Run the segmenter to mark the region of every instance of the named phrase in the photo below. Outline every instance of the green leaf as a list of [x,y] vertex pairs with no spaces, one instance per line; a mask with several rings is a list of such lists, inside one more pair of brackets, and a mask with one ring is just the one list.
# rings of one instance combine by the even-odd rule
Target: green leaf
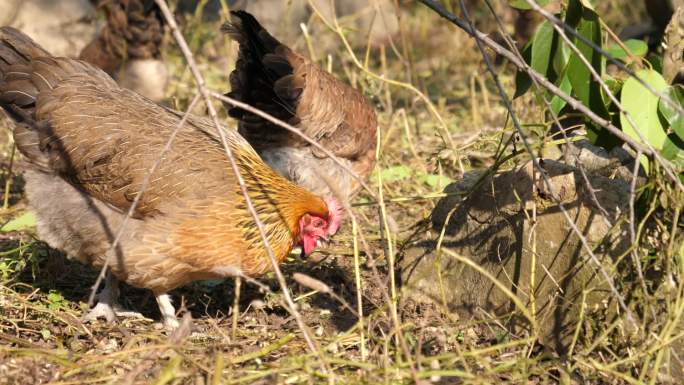
[[[515,93],[513,97],[514,99],[526,93],[532,85],[532,81],[528,74],[524,71],[518,70],[516,73],[515,81],[516,89]],[[531,63],[532,45],[532,41],[530,41],[524,48],[521,54],[526,63]]]
[[545,20],[538,28],[532,39],[531,67],[541,74],[547,75],[547,71],[551,57],[554,34],[554,29],[551,23]]
[[662,73],[662,58],[661,54],[659,54],[651,52],[646,56],[646,60],[650,63],[652,69],[658,72]]
[[[657,149],[662,149],[666,138],[666,133],[662,125],[658,116],[658,104],[660,99],[631,76],[623,85],[621,95],[621,103],[624,109],[630,114],[642,135],[651,145]],[[664,91],[667,87],[667,83],[660,74],[652,70],[640,70],[635,74],[641,79],[657,91]],[[638,141],[642,142],[637,133],[636,128],[629,123],[624,113],[621,113],[620,118],[622,129],[626,134]]]
[[[562,99],[555,95],[554,95],[550,103],[551,109],[554,114],[558,115],[563,108],[567,104],[565,100]],[[560,80],[560,84],[558,85],[561,90],[567,94],[571,93],[572,86],[569,78],[565,72]]]
[[[684,116],[667,103],[661,99],[658,106],[660,112],[676,135],[682,140],[684,140]],[[684,88],[680,85],[674,85],[666,89],[665,94],[670,97],[671,100],[684,108]]]
[[441,190],[452,182],[452,181],[449,177],[442,175],[428,174],[424,174],[422,177],[423,182],[433,188]]
[[[604,118],[608,118],[608,112],[602,98],[601,94],[600,85],[593,78],[590,71],[579,56],[573,52],[568,63],[568,70],[567,74],[571,82],[573,91],[579,100],[585,105],[589,107],[596,113]],[[577,32],[600,47],[601,44],[601,31],[598,16],[592,11],[583,8],[582,17],[578,24]],[[603,62],[602,56],[596,52],[588,45],[576,38],[575,43],[579,51],[587,60],[598,74],[602,76]]]
[[[609,76],[603,77],[603,79],[609,90],[612,95],[618,95],[622,87],[623,83],[619,80]],[[608,95],[606,95],[603,89],[601,89],[605,104],[610,104],[612,102]]]
[[36,219],[33,213],[27,211],[18,217],[14,218],[8,222],[0,228],[0,232],[20,231],[26,229],[35,227],[36,223]]
[[568,4],[566,9],[564,21],[567,25],[576,29],[582,17],[585,8],[583,6],[579,0],[568,0]]
[[673,134],[669,134],[666,139],[661,152],[664,157],[675,164],[680,167],[684,167],[684,142],[680,138]]
[[[648,45],[644,41],[635,39],[630,39],[622,43],[630,51],[632,55],[639,57],[644,57],[648,52]],[[627,53],[620,45],[616,44],[611,44],[606,50],[610,55],[617,59],[623,59],[629,56]]]
[[558,74],[562,73],[566,71],[568,62],[572,52],[565,42],[561,39],[557,39],[557,47],[555,50],[553,60],[553,67],[554,71]]
[[62,295],[56,291],[50,290],[50,291],[47,296],[48,301],[53,302],[62,302],[64,299]]
[[593,11],[594,11],[594,7],[593,6],[589,0],[580,0],[580,3],[585,7]]
[[411,176],[412,172],[410,168],[404,165],[398,165],[394,166],[381,170],[381,175],[384,182],[390,182],[399,181],[407,179]]
[[48,304],[48,308],[52,310],[58,310],[64,307],[64,297],[59,293],[51,289],[47,296]]
[[[522,10],[527,10],[532,9],[531,7],[526,0],[510,0],[509,3],[511,7]],[[551,1],[549,0],[537,0],[537,4],[538,4],[542,7],[549,3]]]
[[[638,133],[639,132],[650,145],[659,150],[662,150],[667,138],[666,132],[661,123],[658,113],[658,104],[659,98],[632,77],[625,81],[622,88],[620,101],[625,111],[629,113],[637,127],[631,126],[624,112],[620,114],[620,121],[622,129],[625,133],[636,141],[643,143]],[[641,79],[657,91],[662,91],[667,88],[667,84],[660,74],[652,70],[640,70],[635,74]],[[642,157],[641,162],[648,171],[648,167],[645,161],[646,157]]]

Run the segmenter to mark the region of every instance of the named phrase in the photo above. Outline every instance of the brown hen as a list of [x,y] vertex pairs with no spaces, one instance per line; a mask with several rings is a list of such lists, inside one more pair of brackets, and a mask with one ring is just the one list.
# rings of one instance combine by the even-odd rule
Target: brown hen
[[[92,314],[115,318],[118,279],[155,293],[165,325],[175,326],[176,320],[168,291],[192,281],[224,277],[238,273],[254,276],[270,271],[272,267],[214,126],[209,119],[191,115],[152,176],[116,249],[109,251],[114,237],[133,201],[140,192],[143,179],[157,159],[169,136],[181,120],[181,113],[160,106],[129,90],[120,87],[104,72],[83,61],[53,57],[20,31],[7,27],[0,29],[0,104],[17,123],[14,133],[16,145],[32,166],[25,176],[28,205],[36,213],[38,235],[52,247],[63,250],[71,257],[97,267],[109,259],[112,274]],[[340,224],[340,205],[332,199],[327,201],[288,181],[269,168],[236,131],[223,129],[246,183],[252,201],[265,227],[268,239],[279,262],[283,260],[295,244],[301,244],[305,253],[311,252],[318,239],[334,233]]]
[[[230,76],[231,92],[226,95],[249,104],[293,125],[328,149],[364,180],[370,174],[375,162],[376,128],[377,122],[374,110],[361,93],[282,44],[267,32],[252,15],[244,11],[232,11],[233,21],[223,26],[223,31],[239,43],[239,54],[235,69]],[[239,131],[250,143],[266,162],[283,176],[316,193],[326,196],[332,194],[328,182],[345,198],[353,196],[361,187],[359,182],[325,154],[295,134],[256,115],[237,108],[229,108],[229,115],[239,119]]]

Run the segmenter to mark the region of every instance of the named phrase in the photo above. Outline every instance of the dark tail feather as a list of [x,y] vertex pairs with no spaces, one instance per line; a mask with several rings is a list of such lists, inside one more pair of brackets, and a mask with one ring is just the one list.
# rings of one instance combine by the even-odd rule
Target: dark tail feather
[[[294,69],[286,55],[289,50],[276,39],[268,33],[252,15],[247,12],[239,10],[231,12],[233,21],[225,23],[222,27],[222,31],[238,42],[240,46],[238,58],[235,69],[230,76],[231,91],[228,96],[264,110],[281,119],[288,121],[294,117],[297,101],[302,91],[301,87],[294,92],[290,92],[292,76]],[[226,104],[230,116],[241,120],[242,133],[252,125],[263,128],[263,119],[239,109]]]
[[227,22],[222,26],[221,30],[235,40],[242,46],[248,49],[252,55],[255,55],[255,59],[259,60],[265,55],[273,52],[281,43],[267,32],[251,14],[241,10],[231,11],[233,18],[232,22]]
[[163,36],[163,18],[160,10],[154,0],[132,0],[122,1],[100,0],[91,0],[97,8],[103,10],[106,17],[106,23],[97,37],[88,44],[81,52],[79,58],[97,66],[109,74],[115,76],[124,62],[131,59],[155,59],[160,57],[160,47]]

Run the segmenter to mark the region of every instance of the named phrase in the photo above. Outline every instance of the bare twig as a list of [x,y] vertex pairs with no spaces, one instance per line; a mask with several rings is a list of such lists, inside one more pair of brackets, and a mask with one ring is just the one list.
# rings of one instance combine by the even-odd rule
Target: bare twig
[[661,164],[668,177],[673,181],[681,191],[684,191],[684,185],[676,176],[670,164],[659,153],[647,144],[645,145],[636,141],[606,119],[602,118],[581,102],[567,94],[551,82],[544,76],[533,69],[523,60],[510,51],[494,41],[485,34],[471,26],[468,23],[449,12],[440,4],[433,0],[419,0],[438,14],[460,28],[486,45],[497,53],[504,57],[517,67],[525,72],[542,86],[563,100],[569,105],[582,113],[592,121],[598,125],[605,128],[614,135],[623,141],[635,151],[640,151],[644,154],[652,156]]
[[[658,153],[644,137],[630,113],[626,111],[605,82],[578,48],[566,35],[560,25],[554,22],[554,27],[560,36],[581,61],[590,72],[595,81],[599,84],[605,93],[624,116],[628,122],[633,128],[639,137],[641,141],[654,151],[654,155]],[[645,297],[649,295],[646,286],[643,275],[640,261],[635,251],[632,252],[633,259]],[[634,194],[634,187],[637,179],[639,166],[640,153],[638,150],[635,159],[635,165],[632,177],[632,188],[631,193]],[[534,0],[526,0],[531,7],[546,17],[553,16],[542,10]],[[633,215],[633,194],[630,200],[630,214],[633,216],[630,218],[632,225],[634,220]],[[649,306],[652,316],[655,317],[655,312],[653,308]],[[593,190],[589,184],[590,196],[594,196]],[[631,239],[633,244],[635,239]],[[639,78],[634,75],[635,78]]]
[[[539,13],[545,18],[554,24],[555,28],[560,28],[565,32],[569,33],[597,52],[613,64],[636,80],[650,92],[665,101],[671,107],[684,116],[684,108],[678,103],[674,101],[667,95],[655,89],[649,84],[636,76],[635,72],[628,68],[619,60],[613,57],[612,55],[565,23],[554,15],[541,7],[535,0],[526,0],[533,10]],[[631,53],[627,48],[625,51],[631,55]],[[625,49],[624,45],[620,44],[623,49]]]
[[[601,213],[604,222],[608,227],[612,227],[612,224],[609,219],[610,217],[607,211],[598,200],[595,194],[596,190],[592,185],[587,175],[584,167],[579,160],[579,155],[574,156],[578,162],[574,163],[582,176],[592,201]],[[509,47],[510,50],[522,59],[522,56],[515,44],[505,32],[502,22],[496,12],[493,8],[489,0],[484,0],[498,24],[501,33]],[[551,116],[566,142],[571,141],[567,134],[566,130],[561,123],[557,113],[555,113],[545,93],[541,93],[540,96]],[[541,90],[541,87],[537,81],[533,78],[533,83],[537,90]],[[569,164],[569,160],[567,156],[567,151],[564,151],[564,158]]]
[[253,218],[282,291],[288,311],[295,319],[310,350],[320,358],[324,371],[329,372],[325,361],[310,333],[289,292],[286,281],[279,267],[278,262],[271,247],[262,223],[251,201],[245,183],[228,142],[211,100],[210,92],[206,87],[205,82],[195,63],[194,57],[181,33],[165,0],[155,0],[163,15],[190,68],[198,88],[209,110],[209,114],[215,125],[225,151],[244,197],[247,208]]
[[[578,57],[589,71],[594,79],[601,87],[605,93],[622,114],[624,115],[627,121],[634,129],[642,143],[648,147],[652,151],[652,155],[657,159],[660,157],[659,153],[642,134],[638,126],[629,112],[625,110],[607,85],[596,71],[588,60],[566,35],[563,30],[558,24],[554,24],[554,27],[561,37],[569,47]],[[531,6],[537,10],[542,10],[534,0],[526,0]],[[679,183],[679,180],[673,173],[674,180]],[[633,78],[640,80],[635,74]],[[667,165],[661,161],[663,167]],[[666,173],[668,169],[664,167]]]

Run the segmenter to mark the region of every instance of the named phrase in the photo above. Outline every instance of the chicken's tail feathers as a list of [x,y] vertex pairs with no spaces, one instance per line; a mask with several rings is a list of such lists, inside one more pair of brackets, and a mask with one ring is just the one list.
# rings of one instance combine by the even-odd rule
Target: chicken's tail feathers
[[[47,71],[48,61],[54,61],[50,54],[28,36],[20,31],[11,27],[1,27],[0,32],[0,104],[10,115],[13,119],[22,122],[29,121],[34,118],[35,106],[38,94],[46,88],[51,88],[54,84],[54,77],[58,75],[55,71]],[[43,71],[39,71],[37,67],[43,67]],[[43,63],[37,63],[42,59]]]
[[50,53],[45,50],[37,43],[24,33],[12,27],[0,27],[0,71],[3,73],[11,66],[19,64],[28,64],[33,58],[42,57],[50,57]]
[[44,111],[52,111],[61,104],[61,99],[53,92],[64,80],[73,78],[76,83],[86,86],[89,81],[101,86],[116,87],[116,83],[103,72],[84,62],[66,58],[56,58],[25,34],[11,27],[0,27],[0,105],[17,124],[14,131],[14,138],[18,149],[33,163],[44,166],[50,161],[44,157],[50,152],[52,134],[49,120],[44,117]]
[[45,166],[47,161],[40,150],[40,131],[34,129],[37,123],[35,117],[35,108],[37,97],[41,87],[32,80],[34,73],[31,63],[38,58],[51,58],[50,54],[28,36],[15,28],[3,26],[0,30],[0,105],[17,124],[14,130],[14,140],[21,153],[34,163]]
[[[253,16],[246,11],[231,11],[232,20],[223,25],[222,31],[239,43],[239,53],[235,68],[230,77],[231,90],[227,96],[257,108],[293,125],[298,124],[297,107],[306,82],[304,71],[298,71],[302,63],[302,59],[266,31]],[[291,140],[288,132],[258,116],[226,103],[226,107],[230,116],[239,120],[240,133],[251,142],[262,142],[264,134],[278,141]],[[274,137],[275,133],[280,133],[279,138]]]
[[104,10],[106,23],[96,38],[83,48],[79,56],[80,59],[96,65],[112,76],[116,75],[125,61],[133,59],[158,59],[161,54],[160,48],[163,37],[163,17],[159,8],[153,0],[129,0],[125,1],[93,0],[98,10]]
[[272,53],[281,43],[275,38],[258,22],[254,16],[247,12],[242,10],[231,11],[232,20],[223,24],[221,30],[239,43],[241,47],[248,48],[252,53],[260,58],[268,53]]

